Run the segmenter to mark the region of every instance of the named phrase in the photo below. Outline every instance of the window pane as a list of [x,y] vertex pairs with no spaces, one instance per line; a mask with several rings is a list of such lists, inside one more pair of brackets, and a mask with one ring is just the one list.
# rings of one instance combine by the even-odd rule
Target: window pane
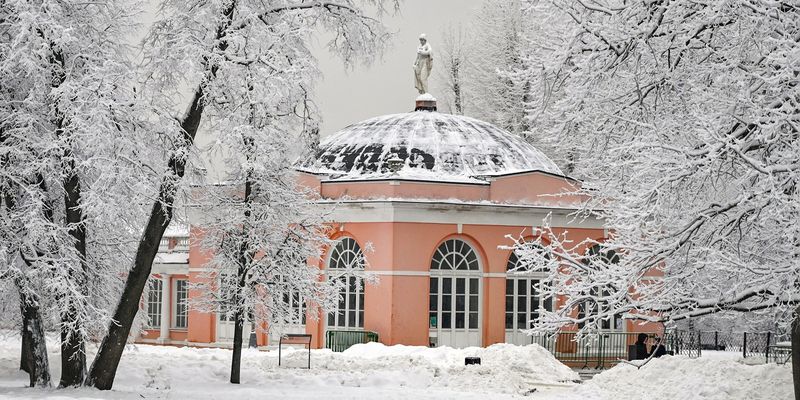
[[442,293],[446,294],[450,294],[452,291],[452,278],[443,278],[442,281]]
[[441,315],[442,315],[442,319],[441,323],[443,329],[450,329],[451,327],[451,313],[447,312],[443,312]]
[[437,327],[437,313],[433,312],[429,313],[429,323],[430,327],[435,328]]
[[514,297],[512,296],[506,296],[506,311],[509,312],[513,312],[514,310]]
[[429,290],[431,294],[439,293],[438,292],[438,278],[434,277],[431,277],[430,280],[430,288]]
[[548,310],[548,311],[552,310],[552,298],[548,297],[544,300],[544,306],[543,304],[544,309]]
[[456,295],[456,311],[464,311],[465,309],[465,304],[466,298],[465,300],[465,295]]
[[469,305],[469,310],[472,311],[478,311],[478,296],[474,295],[472,296],[470,296]]
[[527,326],[527,314],[525,313],[518,313],[517,316],[517,325],[519,328],[523,328]]
[[518,290],[517,294],[520,296],[525,296],[527,293],[527,285],[528,283],[526,279],[518,279],[517,282]]
[[507,279],[506,282],[506,294],[509,295],[513,295],[514,287],[514,280],[510,279]]
[[436,311],[438,308],[437,299],[438,301],[438,296],[434,295],[430,295],[429,298],[429,302],[430,302],[429,306],[429,310],[432,311]]
[[473,294],[478,294],[479,288],[479,282],[478,278],[471,278],[470,281],[470,293]]
[[477,329],[478,327],[478,313],[476,312],[471,312],[469,315],[469,329]]
[[458,329],[463,329],[465,326],[465,314],[462,312],[457,312],[455,315],[455,327]]
[[451,295],[442,295],[442,310],[445,311],[451,311],[452,299],[451,301],[452,297]]
[[[515,328],[513,326],[514,317],[513,319],[513,313],[507,312],[505,315],[505,325],[506,329],[511,329]],[[472,326],[472,324],[469,325]]]
[[463,294],[465,293],[465,289],[466,281],[464,278],[456,278],[456,293],[459,294]]

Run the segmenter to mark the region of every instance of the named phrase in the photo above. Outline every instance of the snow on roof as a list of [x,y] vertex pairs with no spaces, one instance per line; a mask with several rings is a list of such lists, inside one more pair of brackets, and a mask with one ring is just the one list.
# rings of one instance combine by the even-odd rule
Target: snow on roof
[[185,237],[189,236],[189,229],[188,225],[180,223],[172,222],[174,223],[169,224],[164,232],[163,237]]
[[[421,111],[376,117],[349,126],[330,136],[321,143],[318,152],[296,164],[298,169],[306,172],[328,175],[330,180],[354,180],[388,178],[458,182],[475,182],[484,181],[482,177],[537,170],[558,175],[563,175],[559,168],[544,154],[517,136],[483,121],[467,117],[433,112]],[[394,173],[389,161],[396,158],[402,159],[402,168]]]

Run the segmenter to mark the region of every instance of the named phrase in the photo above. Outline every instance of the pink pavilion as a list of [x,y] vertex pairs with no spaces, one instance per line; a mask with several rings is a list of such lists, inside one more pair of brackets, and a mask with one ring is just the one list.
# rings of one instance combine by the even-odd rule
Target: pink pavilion
[[[314,347],[325,347],[326,332],[333,330],[363,330],[376,332],[383,344],[462,347],[483,346],[504,342],[527,345],[532,339],[522,332],[542,307],[553,307],[553,300],[540,298],[534,286],[541,277],[536,274],[507,273],[517,261],[511,251],[500,247],[511,243],[506,236],[528,235],[549,216],[551,226],[563,232],[575,243],[587,238],[602,241],[607,235],[602,221],[595,219],[574,219],[570,217],[583,199],[570,194],[580,183],[564,174],[551,159],[519,137],[483,121],[462,116],[440,113],[424,105],[414,112],[381,116],[355,123],[325,138],[316,153],[295,164],[301,183],[319,194],[320,203],[336,204],[330,222],[336,227],[335,242],[320,263],[328,279],[347,279],[349,284],[343,291],[338,310],[315,319],[305,317],[303,325],[276,328],[257,334],[259,346],[274,345],[282,333],[312,333]],[[202,252],[190,244],[197,231],[191,224],[186,230],[169,230],[153,269],[150,293],[145,303],[151,325],[140,338],[140,342],[178,345],[228,347],[232,343],[233,323],[215,314],[199,312],[186,308],[186,299],[194,295],[186,283],[199,279],[206,261]],[[378,276],[378,283],[361,285],[358,276],[343,277],[337,272],[347,265]],[[622,319],[608,323],[608,331],[633,332],[643,327]],[[302,304],[293,304],[300,315],[306,312]]]

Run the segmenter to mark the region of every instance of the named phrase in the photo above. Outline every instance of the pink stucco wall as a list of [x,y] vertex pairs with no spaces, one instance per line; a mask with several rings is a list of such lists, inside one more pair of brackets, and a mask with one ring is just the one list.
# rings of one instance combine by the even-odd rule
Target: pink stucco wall
[[[516,226],[445,223],[411,222],[350,222],[345,219],[331,225],[334,239],[347,236],[355,239],[365,251],[367,270],[377,275],[379,281],[365,286],[364,329],[377,332],[384,344],[428,345],[429,273],[431,257],[439,244],[450,238],[460,238],[471,244],[480,257],[483,279],[481,342],[484,346],[505,341],[505,279],[501,274],[505,273],[510,250],[499,248],[512,243],[505,236],[531,235],[531,226]],[[328,182],[315,175],[299,173],[299,184],[314,191],[325,199],[338,199],[346,196],[351,199],[404,198],[429,199],[457,199],[482,205],[491,203],[556,206],[574,205],[586,199],[573,195],[554,197],[549,194],[560,194],[575,190],[577,183],[569,179],[537,172],[495,177],[490,184],[460,184],[399,181],[350,182]],[[198,343],[210,343],[216,340],[216,315],[189,310],[189,331],[170,334],[175,337]],[[189,256],[189,281],[195,283],[205,279],[200,272],[212,255],[199,249],[197,242],[204,233],[193,226],[190,231],[192,241]],[[586,239],[603,240],[604,229],[592,229],[569,226],[556,229],[557,234],[566,232],[568,239],[576,243]],[[305,331],[314,335],[313,348],[324,347],[325,324],[324,315],[309,315]],[[628,322],[629,331],[651,331],[658,327]],[[258,337],[260,345],[267,342],[264,324]],[[146,332],[145,337],[157,336],[157,332]],[[319,264],[324,269],[328,255]],[[190,289],[190,297],[199,295]]]

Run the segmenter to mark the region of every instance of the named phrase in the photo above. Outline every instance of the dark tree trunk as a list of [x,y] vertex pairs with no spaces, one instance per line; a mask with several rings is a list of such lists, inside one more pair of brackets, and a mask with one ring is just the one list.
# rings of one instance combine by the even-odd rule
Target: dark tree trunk
[[243,333],[244,317],[245,313],[239,308],[235,313],[235,324],[234,331],[233,350],[231,368],[230,383],[236,384],[240,384],[241,356],[243,341]]
[[74,271],[71,277],[83,293],[85,297],[68,299],[70,305],[67,312],[61,315],[61,354],[62,372],[59,387],[72,387],[81,386],[84,382],[86,375],[85,339],[82,328],[82,322],[79,316],[79,308],[76,302],[81,301],[85,302],[87,288],[86,239],[86,229],[85,222],[81,207],[81,189],[80,180],[75,169],[71,151],[67,150],[65,154],[68,177],[64,180],[66,222],[74,242],[75,249],[79,257],[80,267]]
[[[186,159],[180,150],[171,155],[168,165],[168,170],[162,180],[157,198],[152,209],[137,249],[133,265],[129,272],[126,282],[107,334],[101,343],[88,375],[87,384],[102,390],[108,390],[112,388],[116,372],[135,317],[138,311],[141,297],[151,271],[153,261],[157,253],[159,243],[167,226],[172,219],[174,203],[178,183],[185,173]],[[189,110],[181,123],[183,134],[183,150],[192,146],[203,114],[204,91],[202,84],[195,92]],[[216,33],[217,50],[224,52],[228,46],[225,36],[232,19],[237,1],[232,1],[222,13],[224,18]],[[215,78],[218,67],[205,59],[206,66],[211,65],[203,81],[210,82]]]
[[[28,321],[25,317],[24,304],[21,299],[20,307],[21,306],[22,323],[21,338],[20,370],[21,370],[27,373],[31,372],[30,364],[31,360],[30,343],[30,337],[27,332],[28,332]],[[22,293],[20,293],[20,297],[22,297]]]
[[800,400],[800,305],[795,310],[794,317],[791,328],[791,349],[792,371],[794,394],[795,400]]
[[20,302],[20,308],[23,322],[22,343],[22,355],[21,366],[25,366],[25,370],[29,375],[29,383],[30,387],[50,387],[51,383],[43,323],[39,308],[37,295],[26,293],[23,285],[17,284],[19,290]]
[[[172,218],[178,180],[184,176],[186,161],[183,154],[174,154],[169,161],[169,169],[161,184],[158,197],[151,210],[148,221],[138,245],[133,265],[129,272],[126,282],[107,334],[101,343],[88,375],[87,384],[102,390],[108,390],[112,388],[115,375],[135,317],[138,311],[141,297],[145,286],[149,278],[153,261],[157,253],[160,241],[167,226]],[[199,125],[203,110],[202,101],[203,93],[202,89],[198,89],[193,100],[192,106],[182,125],[184,131],[186,146],[190,146],[193,142]]]
[[[250,172],[248,174],[245,184],[245,191],[243,201],[245,205],[245,223],[242,230],[242,240],[238,249],[239,255],[238,260],[237,285],[235,294],[236,304],[233,350],[230,382],[236,384],[240,384],[241,357],[241,353],[243,342],[243,329],[245,313],[243,309],[243,298],[246,281],[246,276],[252,257],[249,251],[248,240],[248,221],[250,214],[249,205],[251,201],[252,187]],[[250,159],[250,152],[248,152],[248,159]],[[245,139],[247,144],[251,144],[247,140]]]

